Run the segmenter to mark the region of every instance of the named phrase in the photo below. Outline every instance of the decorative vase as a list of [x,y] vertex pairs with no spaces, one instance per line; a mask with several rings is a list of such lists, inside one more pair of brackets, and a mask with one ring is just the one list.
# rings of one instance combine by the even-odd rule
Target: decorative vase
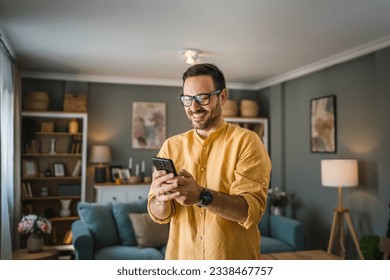
[[40,195],[44,197],[48,196],[48,188],[46,187],[42,187],[41,190]]
[[44,243],[44,239],[42,235],[34,234],[36,233],[31,233],[27,240],[27,251],[30,253],[34,253],[41,252],[43,249]]
[[283,208],[278,206],[271,206],[271,212],[275,215],[283,215]]
[[51,141],[50,151],[50,154],[54,154],[56,153],[55,149],[56,151],[56,140],[57,139],[53,138],[49,140]]
[[60,200],[62,208],[60,211],[60,216],[63,217],[69,217],[71,214],[71,210],[69,209],[71,201],[71,199],[64,199]]
[[69,123],[68,128],[69,133],[74,134],[78,133],[78,123],[76,119],[72,119]]

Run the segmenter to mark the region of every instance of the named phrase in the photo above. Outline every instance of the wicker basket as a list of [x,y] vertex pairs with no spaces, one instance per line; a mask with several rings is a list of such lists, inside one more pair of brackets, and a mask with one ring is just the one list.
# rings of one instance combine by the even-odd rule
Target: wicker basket
[[222,113],[223,117],[232,117],[237,116],[238,112],[238,109],[237,102],[233,100],[226,100],[226,101],[223,107],[222,108]]
[[66,112],[86,112],[87,110],[87,95],[85,94],[81,94],[65,93],[64,96],[64,105],[63,110]]
[[42,111],[47,111],[49,107],[49,97],[47,92],[36,91],[34,92],[29,92],[23,99],[23,107],[25,110]]
[[259,114],[259,107],[257,101],[253,100],[243,100],[241,101],[240,110],[241,116],[246,117],[257,117]]

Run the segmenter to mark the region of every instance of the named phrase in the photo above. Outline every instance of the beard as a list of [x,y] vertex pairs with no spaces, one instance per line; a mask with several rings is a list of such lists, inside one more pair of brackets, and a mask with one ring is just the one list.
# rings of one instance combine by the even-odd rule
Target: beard
[[208,111],[202,107],[198,110],[194,112],[188,110],[187,115],[191,122],[194,129],[202,130],[206,130],[211,128],[217,124],[219,123],[222,112],[219,99],[218,98],[218,102],[214,110]]

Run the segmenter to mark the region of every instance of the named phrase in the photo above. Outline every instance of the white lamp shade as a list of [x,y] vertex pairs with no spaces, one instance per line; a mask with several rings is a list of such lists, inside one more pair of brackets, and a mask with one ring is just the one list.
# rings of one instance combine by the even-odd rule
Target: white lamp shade
[[326,187],[354,187],[358,185],[358,165],[357,160],[351,160],[338,159],[334,160],[321,160],[321,173],[322,185]]
[[111,151],[109,146],[105,145],[94,145],[91,150],[90,161],[92,163],[107,163],[111,162]]

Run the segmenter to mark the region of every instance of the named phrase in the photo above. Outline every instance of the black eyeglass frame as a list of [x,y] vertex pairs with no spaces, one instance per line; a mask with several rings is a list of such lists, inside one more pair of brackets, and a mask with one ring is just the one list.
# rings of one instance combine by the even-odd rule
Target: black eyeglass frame
[[[187,95],[182,94],[179,96],[178,97],[181,103],[184,107],[189,107],[193,104],[192,103],[194,99],[198,105],[203,106],[207,105],[211,102],[210,101],[211,96],[220,94],[221,93],[223,89],[219,89],[209,93],[204,93],[193,96]],[[191,98],[191,102],[189,105],[185,105],[182,99],[183,97],[190,98]],[[206,96],[207,96],[207,102],[202,104],[201,102],[203,101]],[[202,97],[204,98],[199,98]]]

